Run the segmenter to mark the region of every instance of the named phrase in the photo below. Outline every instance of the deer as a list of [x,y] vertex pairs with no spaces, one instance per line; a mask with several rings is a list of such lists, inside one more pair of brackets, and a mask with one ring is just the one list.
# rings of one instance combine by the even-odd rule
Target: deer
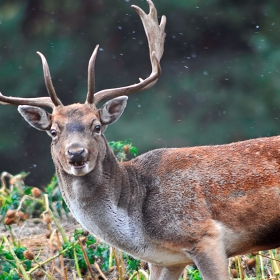
[[[157,11],[152,1],[148,0],[149,8],[148,15],[138,6],[131,5],[140,17],[147,36],[152,70],[149,76],[132,85],[95,92],[95,72],[94,67],[98,49],[98,44],[94,50],[88,64],[88,90],[85,103],[80,103],[64,106],[57,96],[52,81],[46,57],[39,53],[42,63],[45,82],[49,97],[22,98],[0,95],[1,105],[18,105],[18,111],[29,124],[38,130],[45,131],[51,138],[51,152],[62,195],[74,217],[85,229],[109,244],[149,264],[150,280],[178,280],[187,265],[195,263],[204,280],[220,280],[229,279],[227,258],[256,251],[272,249],[280,246],[280,136],[260,138],[220,145],[199,146],[180,148],[162,148],[150,151],[128,161],[119,162],[113,153],[104,135],[106,127],[118,120],[126,107],[128,95],[150,88],[156,83],[161,73],[160,62],[164,48],[166,17],[163,15],[159,24]],[[98,102],[109,99],[98,109]],[[48,112],[45,107],[52,108],[52,113]]]

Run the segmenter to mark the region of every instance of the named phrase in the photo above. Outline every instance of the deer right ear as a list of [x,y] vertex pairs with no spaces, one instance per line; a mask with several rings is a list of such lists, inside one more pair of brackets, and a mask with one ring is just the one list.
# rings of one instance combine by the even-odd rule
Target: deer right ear
[[111,124],[117,120],[120,117],[124,110],[126,106],[128,97],[126,96],[121,96],[116,98],[115,98],[107,102],[101,107],[99,111],[100,113],[100,118],[101,122],[103,125],[107,125]]
[[17,108],[19,112],[27,122],[36,129],[45,131],[50,129],[51,125],[51,116],[48,112],[41,108],[32,106],[25,105],[21,105]]

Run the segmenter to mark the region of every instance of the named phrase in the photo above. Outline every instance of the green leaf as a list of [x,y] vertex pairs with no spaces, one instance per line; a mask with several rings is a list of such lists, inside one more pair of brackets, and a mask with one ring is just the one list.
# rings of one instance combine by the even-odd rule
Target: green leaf
[[0,280],[20,280],[20,278],[17,272],[15,271],[17,270],[12,269],[14,270],[8,271],[10,272],[3,271],[0,275]]
[[132,146],[130,148],[130,153],[134,155],[134,156],[138,156],[138,149],[136,147]]
[[92,245],[96,243],[96,240],[94,236],[92,235],[90,235],[87,237],[86,244],[88,246]]
[[23,253],[28,249],[25,247],[19,246],[15,246],[17,247],[14,247],[14,251],[16,255],[20,260],[24,260],[25,259]]
[[127,272],[129,273],[133,273],[133,272],[138,270],[140,266],[141,262],[141,261],[136,259],[125,253],[123,253],[123,258],[126,260],[127,264]]
[[32,261],[30,260],[25,260],[24,263],[25,267],[26,265],[26,270],[30,270],[32,267]]
[[55,203],[55,207],[57,212],[60,217],[62,217],[61,209],[61,205],[60,201],[58,201]]
[[24,190],[24,194],[27,195],[31,195],[31,191],[33,187],[25,187]]
[[132,145],[132,140],[131,139],[127,139],[123,142],[124,144],[125,145]]
[[[2,270],[8,273],[13,269],[17,267],[16,266],[15,262],[9,262],[5,261],[3,265],[3,266]],[[0,267],[1,269],[2,264]]]
[[187,268],[187,274],[190,280],[203,280],[198,270],[191,266]]

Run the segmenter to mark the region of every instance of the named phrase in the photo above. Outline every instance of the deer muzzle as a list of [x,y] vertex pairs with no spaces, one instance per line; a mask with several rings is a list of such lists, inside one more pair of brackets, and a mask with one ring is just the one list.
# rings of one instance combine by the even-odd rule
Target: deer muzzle
[[82,168],[85,167],[86,162],[88,159],[88,150],[78,145],[73,144],[68,148],[66,153],[69,160],[69,163],[76,169]]

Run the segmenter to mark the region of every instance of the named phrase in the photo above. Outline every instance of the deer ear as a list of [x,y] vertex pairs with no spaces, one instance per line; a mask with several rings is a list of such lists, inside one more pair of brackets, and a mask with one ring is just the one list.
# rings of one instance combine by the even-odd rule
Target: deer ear
[[126,96],[122,96],[113,99],[105,103],[99,110],[101,123],[104,125],[108,125],[111,124],[116,121],[120,117],[124,110],[126,106],[128,97]]
[[21,105],[17,108],[19,112],[27,122],[36,129],[45,131],[50,129],[51,125],[51,116],[48,112],[41,108],[32,106],[25,105]]

